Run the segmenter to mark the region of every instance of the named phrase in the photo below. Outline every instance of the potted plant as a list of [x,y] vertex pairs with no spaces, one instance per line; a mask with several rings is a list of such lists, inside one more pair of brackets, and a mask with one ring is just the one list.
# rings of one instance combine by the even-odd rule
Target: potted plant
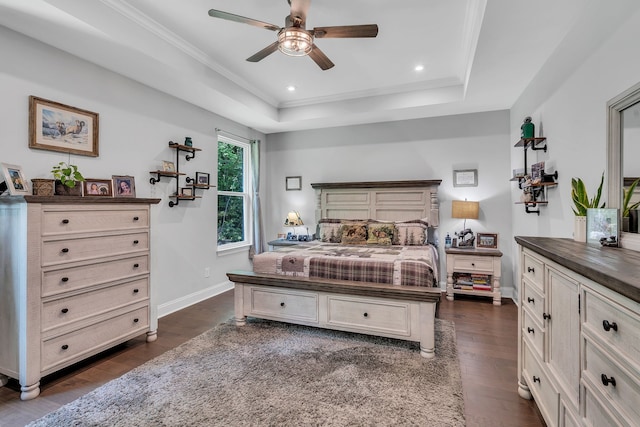
[[[630,226],[629,222],[630,210],[636,210],[640,205],[640,201],[630,204],[636,187],[640,181],[640,178],[638,178],[627,188],[623,188],[623,200],[622,215],[623,221],[622,230],[626,232],[630,231]],[[635,223],[633,228],[637,231],[637,225]]]
[[586,242],[586,221],[587,209],[594,208],[605,208],[605,203],[603,202],[600,206],[600,201],[604,179],[604,172],[603,172],[599,186],[595,195],[590,199],[584,183],[580,178],[572,178],[571,183],[572,184],[571,195],[575,207],[572,208],[575,215],[574,228],[574,240],[582,242]]
[[55,194],[59,195],[82,196],[82,186],[76,184],[85,180],[82,174],[78,170],[78,166],[69,164],[65,162],[60,162],[59,164],[54,166],[51,171],[56,181],[55,188]]

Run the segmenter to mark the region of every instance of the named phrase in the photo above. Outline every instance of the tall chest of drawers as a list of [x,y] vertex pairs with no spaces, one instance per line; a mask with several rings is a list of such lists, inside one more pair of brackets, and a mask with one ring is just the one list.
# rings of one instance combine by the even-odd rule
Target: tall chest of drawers
[[571,240],[536,237],[515,237],[520,246],[519,339],[518,369],[519,373],[518,391],[523,398],[534,398],[548,426],[636,426],[640,416],[640,259],[640,253],[622,249],[594,247]]
[[146,332],[148,341],[156,340],[157,318],[150,302],[150,205],[158,203],[160,199],[129,199],[25,196],[0,198],[0,382],[6,382],[8,377],[19,379],[21,387],[21,399],[26,400],[39,396],[42,377]]

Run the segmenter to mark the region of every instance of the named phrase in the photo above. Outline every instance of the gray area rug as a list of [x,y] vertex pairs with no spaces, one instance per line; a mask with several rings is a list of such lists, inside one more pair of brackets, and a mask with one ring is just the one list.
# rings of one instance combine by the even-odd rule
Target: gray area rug
[[426,359],[420,356],[418,344],[396,340],[253,319],[249,319],[247,326],[237,327],[231,322],[222,324],[144,364],[36,421],[28,426],[365,426],[404,425],[427,426],[465,426],[463,396],[453,322],[436,319],[436,359]]

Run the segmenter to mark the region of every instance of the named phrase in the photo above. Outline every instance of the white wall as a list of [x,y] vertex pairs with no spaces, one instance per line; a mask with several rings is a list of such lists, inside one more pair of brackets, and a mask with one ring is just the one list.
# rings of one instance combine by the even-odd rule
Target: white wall
[[[442,179],[439,191],[440,207],[440,234],[441,248],[447,231],[452,234],[462,228],[463,221],[451,218],[451,200],[480,200],[480,219],[467,221],[467,225],[475,232],[499,232],[499,248],[504,252],[503,267],[505,294],[509,296],[512,283],[510,268],[512,255],[510,242],[512,238],[510,213],[511,193],[509,151],[509,115],[507,111],[493,112],[334,128],[273,134],[268,135],[266,151],[268,167],[267,179],[270,184],[266,189],[265,230],[265,240],[272,240],[280,233],[288,231],[282,224],[288,210],[298,210],[310,233],[315,232],[315,192],[309,184],[323,182]],[[478,169],[478,187],[454,187],[452,181],[454,169]],[[285,191],[286,176],[302,176],[303,191]],[[441,284],[446,280],[442,261]],[[298,233],[304,230],[298,226]]]
[[[640,38],[640,12],[629,16],[628,21],[599,46],[595,46],[582,65],[560,81],[553,72],[556,62],[547,63],[539,75],[532,83],[511,110],[511,140],[519,139],[519,129],[524,117],[530,115],[548,141],[549,151],[545,154],[539,152],[538,159],[550,161],[559,172],[559,186],[549,191],[549,205],[539,217],[524,214],[521,209],[513,208],[513,235],[535,235],[572,238],[574,218],[570,193],[572,176],[583,178],[591,196],[595,193],[602,173],[605,172],[603,197],[606,202],[606,104],[608,100],[640,81],[640,59],[637,42]],[[512,149],[512,164],[514,168],[522,163],[522,150]],[[559,51],[555,58],[559,62],[562,57],[572,53]],[[515,190],[512,195],[514,201],[519,195]]]
[[[248,137],[264,140],[264,135],[253,133],[247,128],[34,40],[0,27],[0,91],[2,98],[0,104],[3,131],[0,137],[0,161],[22,166],[27,178],[51,178],[50,168],[60,161],[68,161],[68,154],[28,149],[28,97],[32,95],[99,113],[100,127],[100,156],[96,158],[75,155],[71,156],[71,163],[78,165],[86,178],[109,178],[113,175],[134,175],[137,197],[161,198],[162,202],[152,207],[152,283],[154,295],[161,315],[180,308],[230,287],[225,273],[232,269],[251,269],[246,250],[220,257],[216,253],[216,190],[203,191],[203,198],[193,202],[181,202],[178,207],[170,208],[168,196],[175,191],[175,180],[164,179],[154,186],[149,183],[149,170],[156,170],[165,159],[175,161],[175,152],[167,147],[169,140],[183,142],[185,136],[191,136],[195,146],[202,149],[193,160],[186,162],[181,158],[181,170],[192,175],[197,171],[210,172],[213,185],[217,175],[217,141],[214,128],[220,128]],[[204,278],[204,271],[207,267],[211,269],[210,278]]]

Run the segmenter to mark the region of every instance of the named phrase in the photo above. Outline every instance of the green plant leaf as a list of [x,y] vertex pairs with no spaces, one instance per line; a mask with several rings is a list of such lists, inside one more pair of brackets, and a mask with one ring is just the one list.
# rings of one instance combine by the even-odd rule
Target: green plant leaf
[[627,189],[623,188],[623,217],[628,217],[630,210],[636,210],[640,205],[640,201],[633,204],[629,205],[630,202],[636,187],[640,181],[640,178],[637,178]]
[[604,202],[600,206],[600,201],[604,180],[604,172],[603,172],[599,186],[593,198],[589,198],[584,182],[579,178],[572,178],[571,182],[572,186],[571,194],[572,200],[576,208],[572,208],[575,215],[578,216],[586,216],[588,208],[602,208],[606,207]]

